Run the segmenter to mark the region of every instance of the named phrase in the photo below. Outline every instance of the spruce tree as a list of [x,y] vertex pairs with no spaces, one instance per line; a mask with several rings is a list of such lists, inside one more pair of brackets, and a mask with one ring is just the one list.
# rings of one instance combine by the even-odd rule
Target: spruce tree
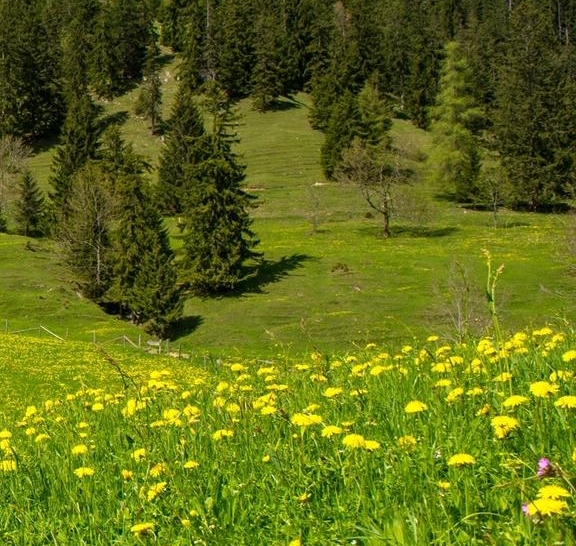
[[136,102],[135,109],[135,113],[145,117],[149,122],[151,134],[155,134],[159,131],[161,123],[161,116],[162,94],[158,62],[159,49],[154,40],[150,42],[147,49],[146,59],[143,71],[143,79]]
[[182,212],[184,199],[188,190],[188,179],[184,172],[184,165],[194,164],[200,161],[202,157],[202,149],[200,145],[205,134],[203,118],[196,104],[193,91],[184,78],[178,89],[165,140],[161,153],[158,173],[157,196],[161,209],[165,214],[174,215]]
[[168,235],[145,181],[141,176],[126,174],[118,179],[115,194],[115,231],[113,239],[113,254],[114,262],[112,283],[106,295],[106,301],[119,307],[121,315],[130,318],[134,323],[143,325],[148,332],[162,337],[166,335],[170,327],[181,316],[183,307],[182,291],[177,282],[176,270],[173,263],[174,254],[170,247]]
[[15,218],[19,233],[25,236],[36,237],[43,236],[45,227],[45,202],[43,194],[31,172],[27,169],[21,177],[19,184],[19,197],[16,203],[16,209]]
[[449,42],[445,49],[445,59],[441,73],[439,88],[435,106],[431,110],[431,131],[434,138],[434,147],[430,155],[431,177],[437,187],[441,187],[453,193],[458,201],[472,201],[478,196],[478,177],[480,169],[480,155],[479,132],[481,127],[482,113],[475,103],[471,86],[472,78],[468,65],[457,42]]
[[245,172],[232,148],[235,136],[231,129],[232,112],[229,104],[221,100],[221,95],[211,103],[219,107],[211,109],[214,119],[213,131],[202,139],[206,150],[204,159],[197,163],[189,163],[184,172],[190,179],[190,192],[185,196],[184,227],[184,243],[185,257],[183,261],[184,277],[195,293],[202,295],[216,294],[233,290],[242,279],[244,262],[261,256],[255,250],[258,240],[251,228],[252,221],[249,214],[254,198],[242,188]]

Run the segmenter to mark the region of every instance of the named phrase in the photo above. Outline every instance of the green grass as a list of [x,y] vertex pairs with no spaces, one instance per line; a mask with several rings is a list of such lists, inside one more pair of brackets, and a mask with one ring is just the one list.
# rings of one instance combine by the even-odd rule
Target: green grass
[[[402,188],[398,198],[399,214],[393,220],[394,237],[386,241],[379,238],[379,218],[374,216],[356,188],[325,182],[318,162],[323,136],[308,125],[309,97],[299,94],[291,107],[263,114],[253,111],[248,102],[240,104],[238,151],[247,166],[247,188],[258,197],[258,207],[254,212],[254,229],[260,238],[266,266],[245,283],[237,294],[215,299],[190,298],[185,307],[186,322],[176,343],[191,353],[275,352],[279,349],[300,352],[314,347],[336,350],[371,341],[405,340],[430,333],[455,334],[454,323],[458,308],[468,299],[468,330],[481,333],[490,321],[485,299],[486,267],[482,249],[490,250],[496,265],[505,265],[498,289],[498,306],[504,325],[512,330],[526,325],[575,320],[576,284],[569,272],[572,258],[566,250],[571,220],[566,216],[525,214],[502,211],[495,229],[491,213],[463,209],[436,197],[436,189],[416,179],[412,186]],[[0,317],[21,328],[50,324],[73,339],[86,339],[91,330],[105,328],[133,333],[132,327],[106,316],[95,306],[76,297],[53,255],[43,244],[33,242],[38,252],[24,252],[25,240],[13,236],[1,238],[0,259],[2,263]],[[105,116],[125,112],[124,135],[155,164],[162,141],[149,133],[144,122],[131,114],[137,90],[103,105]],[[393,130],[396,145],[404,151],[416,172],[424,170],[422,160],[430,146],[429,135],[404,120],[396,120]],[[31,158],[32,169],[47,190],[52,149],[48,148]],[[174,63],[165,66],[166,96],[164,110],[167,117],[174,94]],[[174,246],[180,246],[175,230]]]

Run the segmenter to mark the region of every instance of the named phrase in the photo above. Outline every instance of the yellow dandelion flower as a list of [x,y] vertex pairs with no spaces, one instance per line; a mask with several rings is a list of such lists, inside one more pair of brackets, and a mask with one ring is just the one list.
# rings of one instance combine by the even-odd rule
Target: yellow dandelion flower
[[88,446],[84,444],[80,444],[75,446],[71,449],[71,453],[74,455],[82,455],[87,453],[88,451]]
[[96,412],[104,410],[104,405],[100,402],[95,402],[91,407],[92,411]]
[[235,414],[240,412],[241,408],[239,404],[235,403],[228,403],[225,408],[225,411],[231,414]]
[[155,484],[149,487],[149,488],[146,495],[147,501],[150,502],[163,492],[164,492],[166,488],[167,482],[159,482]]
[[427,410],[428,406],[424,403],[420,401],[416,400],[409,402],[405,407],[404,411],[409,414],[414,413],[419,413]]
[[321,405],[316,403],[312,403],[305,407],[303,411],[305,413],[313,413],[317,410],[321,408]]
[[297,426],[308,426],[320,424],[322,423],[322,417],[318,415],[313,414],[295,413],[291,419],[291,423]]
[[529,402],[529,398],[521,395],[510,395],[502,404],[502,406],[506,408],[514,408],[518,406],[526,403]]
[[341,427],[333,425],[327,425],[322,429],[321,436],[325,437],[329,437],[340,434],[344,431]]
[[37,430],[35,427],[27,427],[25,431],[26,436],[32,436],[36,434]]
[[446,491],[450,489],[451,487],[451,486],[450,482],[446,481],[439,481],[438,483],[438,487],[442,490]]
[[144,448],[139,448],[132,453],[131,456],[134,460],[139,462],[140,461],[144,460],[146,456],[146,449]]
[[530,384],[530,392],[536,397],[547,398],[550,394],[554,394],[558,392],[559,386],[555,384],[544,381],[541,381]]
[[185,518],[183,519],[180,520],[180,521],[183,527],[188,528],[191,526],[191,522],[189,519]]
[[284,384],[272,384],[266,386],[266,389],[272,391],[282,391],[287,390],[289,389],[288,385]]
[[194,460],[190,460],[186,462],[185,462],[183,466],[186,469],[194,469],[200,466],[199,462],[198,462]]
[[497,376],[492,379],[492,381],[497,382],[505,382],[510,381],[513,377],[511,373],[507,372],[503,372]]
[[439,388],[443,388],[451,386],[452,382],[452,380],[448,379],[440,379],[433,384],[433,387]]
[[157,463],[150,469],[149,473],[151,477],[158,477],[164,473],[165,473],[167,467],[165,463]]
[[266,367],[260,367],[257,372],[257,376],[264,375],[268,375],[275,374],[277,371],[275,366],[268,366]]
[[554,404],[555,406],[569,409],[573,409],[576,408],[576,396],[570,395],[566,396],[563,396],[557,399]]
[[230,366],[230,370],[234,372],[243,372],[247,370],[248,368],[245,366],[239,363],[235,363]]
[[544,327],[536,331],[535,329],[532,333],[533,338],[534,337],[541,337],[554,334],[550,327]]
[[81,478],[89,477],[95,474],[95,470],[93,468],[89,467],[80,467],[76,469],[75,468],[74,473],[77,477],[83,479]]
[[489,405],[487,404],[486,404],[480,408],[476,413],[476,416],[480,417],[489,413],[491,409]]
[[502,439],[509,435],[509,433],[518,428],[520,424],[518,420],[512,417],[506,416],[496,416],[490,420],[497,438]]
[[342,393],[343,389],[339,387],[329,387],[324,391],[323,396],[327,397],[328,398],[332,398]]
[[50,438],[50,436],[49,435],[45,433],[41,433],[36,436],[35,441],[36,443],[40,443],[44,442]]
[[405,435],[398,438],[397,441],[397,445],[401,448],[407,451],[411,451],[415,448],[417,444],[417,440],[414,436],[410,435]]
[[127,481],[131,480],[134,476],[134,472],[127,469],[123,469],[121,472],[121,475],[124,480]]
[[274,406],[270,405],[266,405],[261,408],[260,413],[263,415],[272,415],[276,413],[277,412],[277,408]]
[[449,403],[453,402],[461,397],[464,393],[464,389],[462,387],[458,387],[451,390],[446,397],[445,400]]
[[298,364],[294,366],[297,371],[306,371],[310,369],[312,367],[308,364]]
[[297,499],[300,503],[304,503],[308,501],[311,497],[311,494],[307,492],[304,493],[297,497]]
[[310,375],[310,379],[311,381],[320,382],[325,382],[328,380],[327,377],[322,374],[316,373]]
[[562,360],[565,362],[570,362],[576,359],[576,349],[572,349],[567,351],[562,355]]
[[531,516],[537,515],[546,516],[557,514],[561,514],[569,507],[565,501],[549,498],[540,498],[526,505],[526,511]]
[[12,437],[12,433],[6,429],[2,429],[4,430],[0,431],[0,439],[8,439]]
[[300,539],[298,538],[294,539],[287,545],[290,546],[302,546],[302,543]]
[[269,462],[271,459],[270,455],[267,454],[262,457],[261,461],[265,463]]
[[483,389],[479,387],[475,387],[466,391],[466,395],[472,397],[478,396],[484,393],[484,391]]
[[348,434],[343,438],[342,442],[346,447],[355,448],[364,448],[366,445],[366,440],[362,435],[358,434]]
[[363,448],[369,451],[373,451],[380,448],[381,446],[379,442],[374,440],[366,440]]
[[563,487],[558,485],[550,484],[552,485],[547,485],[540,488],[537,494],[537,498],[547,498],[556,499],[564,497],[569,497],[571,496],[570,492]]
[[465,453],[459,453],[450,457],[447,462],[448,466],[460,466],[471,465],[475,464],[476,460],[472,455]]
[[574,372],[567,370],[559,370],[551,373],[549,380],[554,383],[555,382],[559,380],[563,381],[567,381],[573,378],[574,376]]
[[234,437],[234,432],[233,430],[225,429],[221,429],[216,431],[212,434],[212,438],[214,441],[218,441],[224,438]]
[[426,341],[429,342],[434,342],[439,340],[439,336],[437,335],[431,335],[427,337]]
[[148,522],[142,522],[144,523],[139,523],[132,526],[129,530],[136,536],[145,536],[152,533],[154,529],[154,523]]
[[17,464],[15,460],[11,459],[7,459],[3,460],[0,460],[0,471],[3,472],[12,472],[16,471],[17,467]]
[[25,417],[30,417],[36,414],[38,411],[36,407],[37,406],[28,406],[26,409],[25,413]]

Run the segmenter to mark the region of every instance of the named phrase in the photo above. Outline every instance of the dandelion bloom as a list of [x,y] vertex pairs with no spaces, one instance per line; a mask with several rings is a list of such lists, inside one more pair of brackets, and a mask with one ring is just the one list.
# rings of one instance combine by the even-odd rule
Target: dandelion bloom
[[291,423],[298,426],[307,426],[319,424],[322,422],[321,416],[313,414],[295,413],[291,419]]
[[538,515],[543,516],[547,516],[555,514],[561,514],[569,507],[565,501],[549,498],[539,498],[523,506],[523,510],[527,515],[532,516]]
[[164,473],[165,473],[167,467],[165,463],[157,463],[150,469],[149,473],[151,477],[158,477]]
[[401,448],[406,450],[409,451],[413,450],[416,446],[417,445],[417,441],[415,437],[411,435],[404,435],[406,436],[399,437],[397,440],[397,445]]
[[331,437],[331,436],[340,434],[344,431],[343,430],[342,428],[334,425],[326,425],[322,430],[321,435],[324,437]]
[[146,522],[142,522],[144,523],[139,523],[132,526],[129,530],[136,536],[144,536],[154,531],[154,523]]
[[87,467],[80,467],[74,470],[74,474],[79,478],[89,477],[95,474],[95,470],[93,468]]
[[0,460],[0,471],[3,472],[9,472],[16,471],[17,465],[16,466],[16,461],[11,459],[8,459],[4,460]]
[[405,412],[410,414],[411,413],[417,413],[425,411],[428,409],[428,406],[424,403],[420,401],[416,400],[409,402],[405,407]]
[[146,455],[146,449],[142,448],[139,448],[133,452],[131,456],[134,460],[139,461],[141,461],[145,459]]
[[563,396],[556,400],[554,404],[555,406],[569,409],[573,409],[576,408],[576,396],[570,395],[566,396]]
[[491,421],[495,434],[497,438],[502,439],[506,437],[510,432],[521,426],[518,420],[512,417],[506,416],[495,416]]
[[529,398],[521,395],[513,395],[509,397],[502,403],[502,407],[509,408],[514,408],[518,406],[526,403],[529,402]]
[[530,384],[530,392],[536,397],[546,398],[551,394],[555,394],[559,389],[558,385],[544,381],[541,381]]
[[556,499],[564,497],[570,497],[571,495],[569,491],[563,487],[557,485],[551,484],[553,485],[547,485],[540,488],[537,494],[537,498],[545,498]]
[[302,546],[302,543],[300,539],[298,538],[294,539],[287,545],[290,546]]
[[450,403],[456,400],[461,397],[464,393],[464,389],[461,387],[456,387],[449,392],[445,399],[448,403]]
[[459,453],[450,457],[447,463],[449,467],[450,466],[460,466],[471,465],[475,464],[476,460],[472,455],[465,453]]
[[576,359],[576,350],[572,349],[567,351],[562,355],[562,360],[565,362],[569,362]]
[[379,442],[374,440],[366,440],[363,448],[369,451],[373,451],[380,448],[381,447]]
[[88,446],[84,444],[80,444],[75,446],[71,449],[71,453],[74,455],[79,455],[86,454],[88,451]]
[[488,414],[490,411],[491,410],[490,405],[486,404],[476,412],[476,416],[482,416]]
[[324,391],[323,396],[327,397],[328,398],[332,398],[342,393],[343,389],[339,387],[329,387]]
[[499,376],[494,377],[492,381],[497,382],[506,382],[511,380],[512,378],[512,374],[508,372],[504,372],[498,375]]
[[12,437],[12,433],[6,429],[2,429],[4,430],[0,431],[0,439],[8,439]]
[[213,440],[218,441],[224,438],[231,437],[234,435],[234,431],[227,429],[222,429],[215,431],[212,435]]
[[131,480],[133,478],[134,474],[132,471],[125,469],[124,468],[121,472],[121,475],[124,480],[127,481]]
[[190,460],[186,462],[183,465],[185,469],[193,469],[198,467],[200,463],[194,460]]
[[469,389],[470,390],[466,391],[466,395],[472,397],[478,396],[484,393],[484,391],[482,388],[478,387],[473,387],[475,388]]
[[104,410],[104,405],[98,401],[91,406],[92,411],[96,412]]
[[439,481],[438,483],[438,487],[443,490],[449,490],[451,486],[450,482],[444,481]]
[[364,448],[366,444],[366,440],[362,435],[358,434],[349,434],[344,437],[342,442],[346,447],[355,448]]
[[263,415],[271,415],[276,413],[277,412],[277,408],[275,406],[271,405],[266,405],[261,408],[260,413]]
[[265,463],[269,462],[271,460],[271,456],[267,454],[262,457],[261,461]]
[[167,482],[159,482],[149,487],[147,494],[147,499],[150,503],[153,500],[166,489]]
[[45,441],[49,439],[51,437],[47,434],[43,433],[36,435],[35,441],[36,443],[40,443]]
[[442,388],[451,386],[452,382],[450,379],[440,379],[433,384],[433,388],[434,387]]
[[247,370],[248,368],[245,366],[241,364],[237,363],[230,365],[230,370],[234,372],[243,372]]

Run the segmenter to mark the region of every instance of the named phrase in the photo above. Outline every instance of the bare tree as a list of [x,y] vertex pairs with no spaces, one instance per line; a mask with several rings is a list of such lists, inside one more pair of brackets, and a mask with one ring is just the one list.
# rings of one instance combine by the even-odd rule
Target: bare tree
[[5,220],[6,214],[9,207],[9,203],[16,198],[17,192],[17,180],[25,165],[26,161],[31,154],[31,150],[20,137],[9,135],[5,135],[0,138],[0,225]]
[[397,186],[409,183],[410,179],[410,172],[401,166],[400,156],[397,151],[386,145],[372,146],[360,139],[355,139],[350,147],[344,151],[342,160],[337,169],[336,178],[341,182],[354,184],[359,187],[365,199],[372,209],[382,216],[382,237],[386,238],[391,236],[390,225],[394,209],[393,196],[393,191]]

